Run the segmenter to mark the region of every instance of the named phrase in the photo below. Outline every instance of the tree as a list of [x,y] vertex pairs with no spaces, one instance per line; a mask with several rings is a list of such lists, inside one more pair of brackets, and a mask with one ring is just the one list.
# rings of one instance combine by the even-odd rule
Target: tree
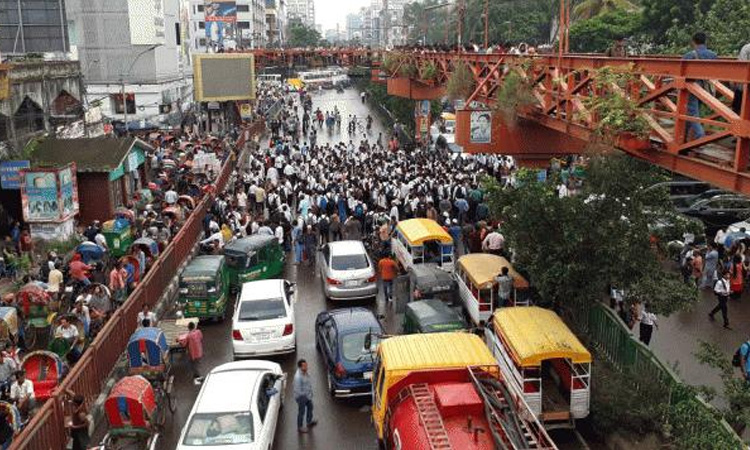
[[600,53],[606,51],[617,38],[626,38],[634,36],[641,30],[643,17],[641,13],[619,9],[585,20],[576,21],[571,27],[570,34],[571,50],[575,52],[592,53]]
[[697,17],[707,13],[716,0],[639,0],[642,6],[643,22],[643,28],[644,32],[654,44],[666,45],[669,42],[666,34],[669,29],[673,27],[680,27],[689,26],[695,23]]
[[322,39],[319,32],[313,28],[307,26],[297,21],[296,21],[289,24],[288,33],[288,42],[289,46],[297,48],[308,47],[318,47]]
[[572,16],[573,20],[584,20],[593,18],[598,16],[616,11],[626,11],[631,12],[636,10],[638,8],[629,0],[585,0],[573,7],[573,12]]
[[597,302],[611,285],[642,293],[645,287],[660,283],[662,288],[648,294],[651,310],[665,315],[689,306],[697,300],[697,289],[685,287],[678,278],[665,274],[649,241],[650,227],[660,212],[671,208],[666,191],[643,189],[665,179],[661,171],[647,164],[625,156],[611,155],[593,158],[586,172],[586,182],[580,195],[558,199],[553,183],[537,183],[535,172],[521,171],[517,177],[520,185],[516,189],[504,190],[492,182],[487,187],[494,216],[503,221],[502,230],[515,255],[518,266],[529,272],[530,281],[542,298],[550,302],[561,312],[571,312],[566,306],[571,302]]

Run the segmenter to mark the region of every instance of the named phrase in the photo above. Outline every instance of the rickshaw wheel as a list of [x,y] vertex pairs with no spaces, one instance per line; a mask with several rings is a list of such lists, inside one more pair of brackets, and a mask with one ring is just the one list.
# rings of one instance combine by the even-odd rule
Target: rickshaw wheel
[[167,413],[168,405],[163,404],[163,401],[167,398],[163,398],[159,400],[160,402],[157,407],[156,418],[155,416],[156,422],[156,426],[162,431],[166,422],[166,417]]
[[169,410],[173,415],[175,413],[177,408],[175,396],[167,392],[166,394],[166,398]]

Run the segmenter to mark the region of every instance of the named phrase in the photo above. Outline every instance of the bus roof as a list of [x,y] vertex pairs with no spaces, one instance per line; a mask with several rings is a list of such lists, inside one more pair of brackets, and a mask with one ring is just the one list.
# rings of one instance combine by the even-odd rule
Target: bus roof
[[383,340],[379,345],[378,351],[383,365],[387,371],[409,371],[444,368],[459,368],[469,366],[493,366],[497,364],[495,359],[485,344],[478,336],[463,332],[445,332],[396,336]]
[[510,263],[503,257],[491,254],[482,253],[466,254],[458,259],[458,264],[466,273],[473,285],[481,289],[488,288],[494,285],[496,279],[500,274],[503,267],[509,267],[509,273],[514,280],[514,287],[517,289],[527,289],[529,285],[528,281],[516,271]]
[[453,244],[453,238],[435,221],[428,219],[408,219],[398,223],[398,229],[410,245],[421,245],[428,241],[439,241],[445,244]]
[[300,89],[304,86],[304,82],[300,79],[298,78],[294,78],[292,79],[288,79],[287,82],[290,85],[298,89]]
[[508,346],[514,361],[523,367],[537,367],[545,360],[564,358],[574,363],[589,363],[593,360],[590,353],[564,323],[556,313],[550,310],[532,306],[499,308],[494,314],[493,319],[495,333],[501,334],[502,341]]
[[455,114],[446,112],[444,112],[441,114],[441,118],[444,120],[456,120],[456,118]]

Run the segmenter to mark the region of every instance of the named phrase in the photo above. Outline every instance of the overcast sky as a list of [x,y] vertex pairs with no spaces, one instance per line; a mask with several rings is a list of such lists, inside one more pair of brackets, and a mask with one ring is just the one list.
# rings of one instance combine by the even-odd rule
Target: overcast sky
[[322,25],[324,31],[328,29],[335,29],[338,22],[342,31],[346,29],[346,16],[351,13],[358,12],[360,8],[370,4],[370,0],[315,0],[315,5],[316,9],[315,14],[317,23]]

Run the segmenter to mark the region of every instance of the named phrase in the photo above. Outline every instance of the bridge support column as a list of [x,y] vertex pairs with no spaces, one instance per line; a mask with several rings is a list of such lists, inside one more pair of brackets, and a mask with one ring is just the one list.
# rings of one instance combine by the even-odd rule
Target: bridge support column
[[445,88],[441,86],[431,86],[406,78],[397,77],[387,79],[387,91],[389,95],[401,97],[414,100],[435,100],[444,97]]

